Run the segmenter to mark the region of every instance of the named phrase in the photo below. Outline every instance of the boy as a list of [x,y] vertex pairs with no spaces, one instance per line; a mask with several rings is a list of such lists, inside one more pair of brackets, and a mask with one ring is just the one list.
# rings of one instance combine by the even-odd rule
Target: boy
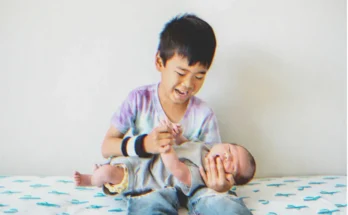
[[166,126],[159,126],[161,120],[168,119],[174,123],[179,123],[185,130],[183,134],[178,136],[184,136],[192,141],[199,140],[208,143],[221,142],[219,133],[218,124],[215,115],[205,102],[194,96],[199,91],[203,84],[205,77],[212,62],[215,51],[216,43],[214,32],[210,26],[202,20],[192,15],[187,15],[175,18],[166,25],[161,35],[160,42],[155,62],[157,70],[161,73],[161,81],[157,84],[140,87],[131,92],[115,114],[113,115],[110,126],[102,146],[102,153],[105,158],[124,155],[121,150],[122,141],[125,134],[129,129],[133,136],[137,136],[141,134],[147,134],[143,139],[144,151],[153,154],[159,153],[165,145],[172,145],[174,142],[173,136],[168,133]]
[[[214,57],[216,45],[216,41],[214,32],[210,25],[201,19],[193,15],[183,15],[175,18],[168,22],[160,35],[160,41],[155,60],[156,69],[161,73],[161,81],[157,84],[140,87],[132,91],[111,118],[111,125],[106,134],[102,146],[102,153],[105,158],[116,156],[128,156],[145,157],[167,151],[173,143],[180,144],[186,139],[193,141],[200,141],[210,144],[221,142],[217,120],[213,111],[205,102],[194,96],[199,91],[203,84]],[[210,168],[206,168],[206,183],[208,187],[220,192],[229,190],[233,185],[224,176],[221,168],[217,168],[215,162],[211,159]],[[165,208],[166,196],[173,196],[172,189],[163,189],[151,195],[157,195],[156,199],[163,198],[159,203],[152,203],[150,197],[147,197],[151,208]],[[175,134],[165,125],[160,125],[160,120],[166,119],[182,128]],[[131,138],[123,138],[127,132],[131,134]],[[204,171],[201,176],[205,176]]]
[[[236,144],[225,143],[217,144],[211,146],[201,143],[189,142],[179,146],[170,147],[169,152],[164,152],[159,155],[155,155],[150,158],[144,158],[140,159],[129,157],[117,157],[110,160],[111,166],[101,166],[96,169],[92,177],[76,172],[74,177],[77,186],[96,186],[100,187],[104,185],[104,192],[112,195],[122,193],[127,196],[138,192],[143,193],[144,191],[149,192],[153,189],[159,189],[165,187],[175,187],[180,190],[187,196],[192,196],[196,191],[202,194],[207,193],[206,189],[202,189],[205,185],[200,176],[198,166],[203,166],[205,169],[209,163],[203,161],[208,157],[212,157],[217,158],[218,162],[221,162],[226,175],[233,175],[234,185],[243,185],[248,183],[254,176],[256,167],[255,160],[248,150],[243,147]],[[211,210],[218,214],[251,214],[240,199],[231,196],[228,203],[229,207],[227,209],[217,208]],[[192,205],[190,215],[195,209],[195,205]],[[143,215],[150,212],[142,211]],[[176,214],[175,210],[169,213]],[[112,167],[113,172],[109,171]]]

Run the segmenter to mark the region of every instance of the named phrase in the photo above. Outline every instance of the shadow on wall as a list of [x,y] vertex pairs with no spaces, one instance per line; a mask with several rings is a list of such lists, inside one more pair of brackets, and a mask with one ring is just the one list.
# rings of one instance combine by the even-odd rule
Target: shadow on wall
[[[244,146],[254,155],[258,166],[258,172],[263,169],[271,169],[273,173],[280,172],[280,167],[274,160],[274,155],[278,154],[278,148],[281,143],[272,142],[272,136],[276,133],[270,133],[271,127],[277,127],[275,118],[278,114],[273,112],[280,108],[275,108],[283,102],[281,101],[288,97],[290,93],[281,82],[287,80],[283,70],[284,64],[278,57],[259,49],[244,47],[235,47],[226,50],[235,50],[230,53],[224,53],[222,58],[221,56],[214,69],[219,75],[219,88],[220,96],[211,96],[213,106],[218,118],[222,139],[227,142],[235,142]],[[274,118],[268,120],[269,116]]]

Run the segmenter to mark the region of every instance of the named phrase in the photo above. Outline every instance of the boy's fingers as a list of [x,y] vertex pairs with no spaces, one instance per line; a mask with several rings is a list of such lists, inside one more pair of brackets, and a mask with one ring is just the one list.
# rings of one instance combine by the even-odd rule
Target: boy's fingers
[[210,169],[209,158],[207,157],[206,156],[205,161],[207,174],[206,175],[207,183],[209,183],[211,179],[211,173]]
[[215,160],[217,160],[217,166],[218,178],[221,179],[225,180],[226,177],[224,168],[222,164],[221,158],[219,157]]
[[212,180],[215,184],[217,181],[217,175],[218,177],[217,172],[215,161],[213,158],[210,158],[209,161],[210,165],[211,177],[211,182]]
[[207,183],[207,177],[205,172],[203,168],[204,167],[199,167],[199,169],[201,176],[203,179],[205,183],[206,185]]
[[159,145],[162,147],[166,146],[167,145],[173,145],[174,144],[174,140],[172,139],[163,139],[159,141]]
[[162,133],[158,134],[158,139],[161,140],[169,139],[173,139],[173,135],[170,133]]
[[213,159],[217,156],[215,155],[211,153],[210,153],[206,156],[210,159]]
[[161,125],[155,128],[155,130],[159,133],[165,133],[169,132],[169,129],[167,125]]
[[218,157],[217,162],[218,178],[220,186],[225,186],[230,184],[230,182],[226,177],[226,175],[224,167],[222,163],[222,161],[220,157],[219,159]]
[[235,182],[232,174],[227,174],[227,176],[226,177],[230,184],[233,185],[235,184]]

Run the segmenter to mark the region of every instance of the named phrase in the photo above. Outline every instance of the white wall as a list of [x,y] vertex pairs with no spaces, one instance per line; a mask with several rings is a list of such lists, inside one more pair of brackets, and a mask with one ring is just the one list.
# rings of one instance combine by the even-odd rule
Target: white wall
[[108,127],[111,115],[130,90],[141,85],[157,82],[160,76],[153,65],[159,34],[165,22],[177,14],[183,12],[193,12],[205,19],[215,28],[218,45],[215,61],[199,96],[209,102],[219,119],[223,140],[243,144],[254,154],[258,165],[257,177],[289,175],[346,174],[346,2],[342,0],[331,1],[321,0],[207,1],[174,1],[175,5],[164,5],[163,1],[139,1],[135,4],[128,1],[60,1],[34,0],[30,1],[0,0],[0,174],[23,175],[69,175],[76,169],[86,172],[91,170],[94,163],[101,161],[100,144]]

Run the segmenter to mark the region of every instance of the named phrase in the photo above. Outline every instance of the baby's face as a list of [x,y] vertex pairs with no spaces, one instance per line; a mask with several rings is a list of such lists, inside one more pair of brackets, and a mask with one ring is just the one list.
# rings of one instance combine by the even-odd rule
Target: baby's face
[[217,144],[212,147],[208,155],[208,156],[217,157],[217,156],[221,158],[224,168],[226,175],[230,175],[231,174],[235,177],[236,175],[241,174],[246,171],[247,171],[248,167],[248,163],[247,154],[246,150],[244,148],[237,145],[233,145],[228,143],[220,143],[222,144]]

